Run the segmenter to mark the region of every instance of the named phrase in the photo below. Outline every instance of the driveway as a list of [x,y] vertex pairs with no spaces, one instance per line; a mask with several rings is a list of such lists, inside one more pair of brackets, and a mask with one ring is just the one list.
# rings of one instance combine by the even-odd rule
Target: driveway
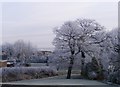
[[100,82],[99,82],[95,80],[90,80],[80,79],[80,76],[78,75],[72,75],[72,79],[66,79],[66,76],[62,75],[64,76],[56,76],[47,78],[39,79],[26,80],[18,81],[17,81],[5,83],[2,84],[10,84],[25,85],[103,85],[101,86],[105,85],[103,86],[107,85],[107,84]]

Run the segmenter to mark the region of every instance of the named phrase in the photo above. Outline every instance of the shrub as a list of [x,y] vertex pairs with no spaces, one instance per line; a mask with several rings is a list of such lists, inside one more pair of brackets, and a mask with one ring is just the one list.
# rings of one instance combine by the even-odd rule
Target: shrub
[[2,69],[2,80],[3,82],[14,81],[28,79],[33,79],[42,78],[46,77],[53,76],[57,75],[57,70],[54,69],[50,67],[45,67],[47,66],[43,67],[14,67],[8,68],[8,67],[0,69],[0,72]]
[[113,72],[109,74],[108,81],[113,83],[120,84],[120,70]]
[[105,79],[104,72],[105,72],[102,67],[102,65],[99,65],[97,59],[94,57],[93,57],[91,62],[89,62],[85,65],[84,70],[84,77],[85,77],[89,79],[103,80]]
[[91,79],[96,79],[97,77],[97,73],[93,71],[92,72],[88,72],[88,78]]

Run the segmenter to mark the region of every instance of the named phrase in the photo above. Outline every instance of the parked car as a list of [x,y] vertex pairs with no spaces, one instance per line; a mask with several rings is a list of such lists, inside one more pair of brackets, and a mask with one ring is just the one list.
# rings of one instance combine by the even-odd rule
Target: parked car
[[7,62],[7,67],[14,67],[15,63],[13,62],[15,61],[9,60]]

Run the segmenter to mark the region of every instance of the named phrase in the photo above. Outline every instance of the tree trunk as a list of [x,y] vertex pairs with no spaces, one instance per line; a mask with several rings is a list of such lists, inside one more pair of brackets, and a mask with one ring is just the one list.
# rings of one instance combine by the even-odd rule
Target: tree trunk
[[72,56],[70,60],[70,63],[68,69],[67,75],[67,79],[70,79],[71,78],[71,74],[74,61],[74,57]]
[[47,56],[46,62],[46,66],[49,66],[48,58]]
[[81,63],[81,75],[84,76],[85,75],[84,68],[85,63],[84,65],[85,61],[85,54],[82,50],[81,52],[81,58],[82,56]]

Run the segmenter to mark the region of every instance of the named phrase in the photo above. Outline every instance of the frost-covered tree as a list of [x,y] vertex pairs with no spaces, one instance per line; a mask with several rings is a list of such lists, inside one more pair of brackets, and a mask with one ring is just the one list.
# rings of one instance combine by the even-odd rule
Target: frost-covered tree
[[62,53],[57,51],[56,51],[54,52],[53,52],[49,61],[52,65],[53,67],[54,65],[56,69],[59,70],[67,69],[68,65],[69,58]]
[[29,60],[32,55],[34,51],[34,49],[32,45],[30,44],[32,43],[25,43],[24,41],[20,40],[19,40],[15,42],[13,46],[14,46],[15,54],[15,55],[17,58],[18,59],[22,61],[23,62],[27,62],[28,58]]
[[8,57],[9,60],[12,56],[13,58],[14,52],[13,45],[9,43],[6,43],[2,45],[2,51],[4,51]]
[[95,56],[94,51],[94,50],[98,48],[94,47],[98,45],[95,44],[100,44],[100,43],[105,40],[102,40],[99,38],[96,39],[95,36],[99,32],[105,29],[104,28],[104,27],[98,24],[95,20],[83,19],[77,19],[79,20],[66,22],[61,26],[56,28],[55,32],[56,36],[54,40],[55,50],[56,52],[56,50],[64,54],[65,57],[66,55],[66,58],[69,58],[69,65],[68,70],[67,79],[70,79],[71,75],[71,73],[74,62],[75,59],[78,54],[81,54],[81,72],[82,74],[82,70],[84,66],[85,60],[85,55],[88,54],[92,57],[94,57]]
[[111,82],[120,84],[120,45],[119,40],[120,40],[119,36],[119,32],[117,27],[116,29],[114,29],[111,31],[109,33],[111,44],[110,52],[109,56],[110,54],[109,61],[110,59],[109,64],[109,77],[110,75],[109,79]]
[[118,40],[118,29],[117,28],[115,29],[111,30],[113,31],[108,32],[109,38],[109,47],[108,51],[110,51],[108,53],[109,57],[108,55],[109,59],[109,63],[114,66],[115,66],[117,67],[113,67],[117,69],[120,65],[119,64],[120,60],[119,59],[119,55],[118,55],[120,51],[119,45],[120,46],[118,42],[119,38]]
[[19,40],[14,43],[15,44],[6,43],[2,45],[2,50],[5,51],[6,55],[7,53],[8,59],[11,59],[20,60],[22,64],[23,61],[24,63],[28,61],[32,55],[33,53],[36,49],[36,48],[32,46],[30,42],[28,43],[25,42],[21,40]]

